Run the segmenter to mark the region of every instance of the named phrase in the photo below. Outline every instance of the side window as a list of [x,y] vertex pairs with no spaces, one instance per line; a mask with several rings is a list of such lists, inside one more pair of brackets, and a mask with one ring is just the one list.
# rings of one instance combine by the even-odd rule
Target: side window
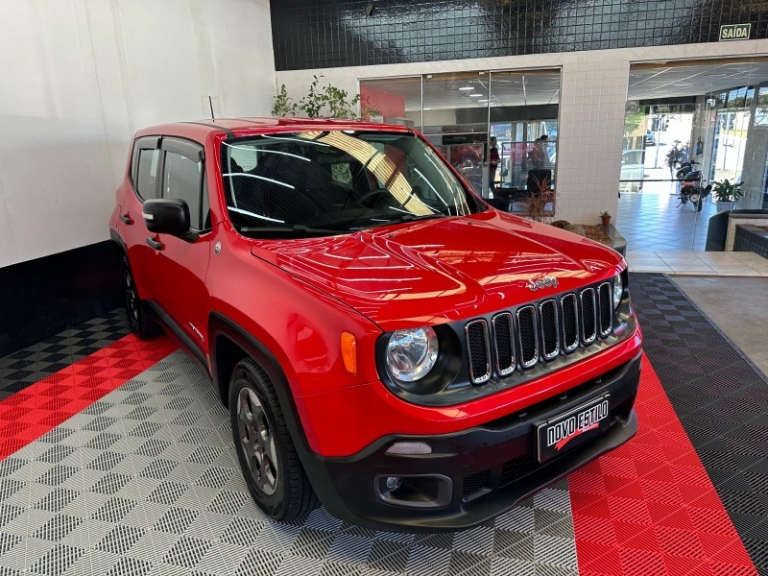
[[139,152],[136,184],[135,182],[137,193],[141,199],[148,199],[155,198],[156,194],[157,175],[160,152],[158,149],[140,149]]
[[184,200],[189,207],[191,227],[197,231],[207,228],[208,202],[203,199],[203,160],[192,159],[178,152],[169,150],[165,152],[165,158],[163,174],[163,198],[171,198]]

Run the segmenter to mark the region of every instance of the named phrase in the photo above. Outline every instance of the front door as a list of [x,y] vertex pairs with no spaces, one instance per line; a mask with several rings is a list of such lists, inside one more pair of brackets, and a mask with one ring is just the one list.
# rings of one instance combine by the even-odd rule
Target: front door
[[155,234],[153,241],[156,261],[152,268],[157,274],[151,281],[155,303],[167,317],[165,321],[182,341],[205,363],[207,328],[208,291],[206,285],[206,279],[211,249],[211,230],[209,214],[209,201],[205,182],[204,151],[201,145],[183,139],[163,138],[161,145],[161,174],[160,197],[184,200],[189,207],[191,227],[189,234],[184,237],[177,237],[166,234]]

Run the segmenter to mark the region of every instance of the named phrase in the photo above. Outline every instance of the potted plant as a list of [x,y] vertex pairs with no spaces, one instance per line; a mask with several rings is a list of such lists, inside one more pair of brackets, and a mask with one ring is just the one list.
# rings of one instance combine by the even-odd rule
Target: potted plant
[[604,226],[608,226],[612,217],[610,213],[606,211],[604,211],[600,213],[600,217],[602,221],[602,225]]
[[717,211],[719,212],[732,209],[736,201],[744,195],[742,188],[743,182],[731,182],[727,179],[714,182],[712,186],[712,194],[714,195],[717,206]]
[[533,189],[529,190],[525,200],[525,212],[524,217],[533,220],[541,222],[546,222],[555,217],[556,210],[555,199],[555,190],[551,188],[549,179],[538,180],[537,178],[533,178],[532,184],[534,185]]

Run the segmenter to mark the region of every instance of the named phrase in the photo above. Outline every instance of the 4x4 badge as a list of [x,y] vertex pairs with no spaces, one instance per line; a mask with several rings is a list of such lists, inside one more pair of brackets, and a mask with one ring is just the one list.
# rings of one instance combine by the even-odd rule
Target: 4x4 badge
[[558,281],[556,277],[550,276],[546,276],[539,279],[534,280],[532,279],[528,281],[527,286],[530,290],[535,291],[539,289],[550,287],[556,288],[558,285]]

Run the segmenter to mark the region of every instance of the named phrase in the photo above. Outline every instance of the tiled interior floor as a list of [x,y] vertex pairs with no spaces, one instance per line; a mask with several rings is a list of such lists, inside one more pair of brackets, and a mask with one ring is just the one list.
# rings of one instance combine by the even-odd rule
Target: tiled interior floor
[[730,276],[768,277],[768,260],[753,252],[705,252],[708,218],[716,213],[716,205],[708,200],[704,203],[701,213],[697,213],[692,205],[678,206],[679,200],[676,195],[662,192],[644,193],[621,193],[615,227],[627,241],[628,250],[626,256],[631,272],[655,272],[674,275]]
[[676,275],[725,276],[768,277],[768,259],[752,252],[707,252],[654,250],[636,250],[630,243],[626,256],[630,272],[655,272]]
[[679,200],[676,195],[666,193],[622,193],[619,202],[615,226],[626,239],[630,250],[641,251],[671,251],[692,250],[703,251],[706,243],[708,218],[717,212],[715,204],[706,199],[701,212],[697,213],[691,203],[684,206],[678,206]]
[[118,309],[101,318],[89,320],[0,359],[0,399],[5,398],[63,369],[127,335],[129,331],[127,319],[123,309]]
[[374,531],[343,523],[321,508],[295,523],[276,523],[264,516],[251,499],[237,464],[227,412],[208,380],[182,351],[177,351],[0,463],[0,575],[78,576],[104,574],[111,576],[352,576],[427,576],[441,574],[472,576],[524,574],[575,576],[578,571],[567,481],[561,482],[541,492],[502,515],[474,529],[454,534],[400,534]]

